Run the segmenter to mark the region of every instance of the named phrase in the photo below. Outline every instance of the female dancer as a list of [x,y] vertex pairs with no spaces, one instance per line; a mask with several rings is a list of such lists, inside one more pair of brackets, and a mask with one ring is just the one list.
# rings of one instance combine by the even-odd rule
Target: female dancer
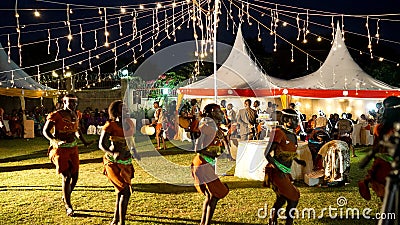
[[209,104],[204,109],[203,117],[199,123],[199,128],[201,132],[200,136],[196,141],[195,150],[198,154],[194,158],[192,164],[192,175],[195,181],[195,186],[199,193],[205,194],[205,200],[203,204],[203,210],[200,224],[205,225],[210,224],[218,201],[226,196],[229,191],[228,187],[221,182],[215,172],[214,166],[215,164],[215,158],[221,153],[220,148],[222,143],[217,134],[219,130],[218,124],[222,121],[224,115],[220,108],[217,104]]
[[[62,187],[63,196],[62,198],[65,204],[67,216],[74,216],[74,211],[71,202],[71,194],[77,182],[79,170],[79,156],[76,138],[80,139],[86,146],[90,145],[94,141],[87,142],[83,136],[79,125],[82,117],[82,113],[76,110],[77,102],[77,96],[68,93],[63,99],[63,109],[50,113],[44,126],[43,131],[44,136],[50,141],[50,145],[48,153],[50,159],[56,166],[57,172],[62,174],[63,178]],[[52,130],[54,127],[54,136]]]
[[131,180],[134,176],[134,169],[132,163],[132,159],[133,155],[136,159],[140,160],[135,148],[133,137],[135,129],[134,125],[128,117],[124,122],[122,117],[126,112],[126,108],[121,100],[116,100],[109,105],[108,112],[110,118],[103,127],[102,130],[99,141],[99,148],[105,152],[103,159],[104,167],[104,173],[114,186],[117,194],[116,198],[115,211],[111,225],[124,225],[128,205],[132,190]]
[[[300,197],[300,192],[291,182],[290,171],[291,165],[293,160],[302,165],[305,166],[305,162],[296,158],[297,140],[294,129],[298,127],[298,116],[295,110],[291,109],[283,109],[281,119],[282,127],[278,127],[272,131],[274,135],[270,137],[272,138],[270,147],[266,149],[266,158],[269,162],[265,169],[265,184],[268,188],[272,183],[272,187],[276,194],[277,198],[273,206],[272,212],[269,225],[276,225],[277,224],[278,213],[281,207],[287,202],[286,213],[286,224],[289,225],[293,224],[294,216],[292,210],[296,208]],[[269,155],[273,152],[274,156]]]

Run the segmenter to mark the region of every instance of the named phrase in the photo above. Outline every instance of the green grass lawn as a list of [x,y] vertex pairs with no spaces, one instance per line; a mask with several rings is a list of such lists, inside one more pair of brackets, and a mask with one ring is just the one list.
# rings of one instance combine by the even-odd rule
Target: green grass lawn
[[[113,214],[115,192],[112,185],[102,173],[102,151],[97,149],[96,143],[88,148],[80,146],[80,175],[77,186],[72,196],[72,203],[76,212],[76,216],[72,218],[66,216],[61,197],[61,177],[55,173],[55,167],[46,156],[48,143],[43,137],[33,139],[0,140],[0,224],[109,224]],[[194,154],[177,147],[168,141],[168,149],[159,156],[151,147],[150,141],[147,137],[139,136],[137,140],[137,147],[142,157],[142,161],[133,163],[136,171],[133,181],[134,190],[128,210],[127,219],[127,224],[198,224],[200,219],[203,196],[196,192],[194,187],[186,184],[192,183],[189,167]],[[259,209],[267,205],[270,209],[275,199],[275,194],[271,189],[262,187],[262,182],[237,178],[233,176],[225,176],[220,179],[229,185],[230,191],[227,197],[219,201],[213,220],[215,224],[267,224],[268,220],[257,217]],[[300,190],[301,196],[298,207],[299,211],[305,208],[314,208],[319,217],[322,208],[337,207],[336,199],[342,196],[347,199],[347,206],[341,207],[343,218],[347,208],[357,208],[361,211],[365,208],[372,208],[371,216],[380,211],[381,201],[373,194],[372,201],[367,201],[361,198],[358,192],[357,181],[365,176],[366,170],[359,170],[358,163],[370,148],[357,148],[358,158],[352,158],[351,177],[352,183],[344,187],[329,188],[309,187],[303,183],[295,183]],[[376,224],[375,220],[363,219],[360,212],[360,219],[331,219],[326,211],[321,219],[296,219],[294,224]],[[188,143],[173,142],[181,147],[190,147]],[[98,136],[88,136],[88,139],[96,139]],[[232,175],[235,169],[231,169],[227,175]],[[171,182],[183,185],[173,185],[165,182]]]

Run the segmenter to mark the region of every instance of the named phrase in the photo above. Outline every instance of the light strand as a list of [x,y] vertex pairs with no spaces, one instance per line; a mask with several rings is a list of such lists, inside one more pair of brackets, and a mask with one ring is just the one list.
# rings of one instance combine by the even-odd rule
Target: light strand
[[15,3],[15,14],[17,26],[16,31],[17,29],[18,36],[18,40],[19,56],[19,64],[21,68],[22,66],[22,47],[20,39],[21,39],[21,34],[19,18],[20,17],[18,13],[18,0],[16,0]]
[[50,54],[51,40],[51,36],[50,29],[48,29],[48,54]]
[[11,46],[10,41],[10,37],[8,34],[8,42],[7,40],[8,46],[8,54],[7,52],[8,58],[8,63],[11,63]]
[[165,19],[165,29],[164,29],[168,39],[170,39],[170,36],[168,30],[169,26],[168,22],[167,11],[164,11],[165,17],[164,21]]
[[370,32],[369,27],[369,18],[367,15],[366,20],[367,35],[368,37],[368,46],[370,53],[370,58],[373,59],[372,48],[372,44]]
[[118,19],[119,31],[119,35],[122,36],[123,36],[122,24],[121,20],[121,16],[119,16]]
[[86,69],[85,74],[86,87],[87,85],[88,87],[88,72]]
[[342,40],[344,41],[345,40],[345,36],[344,21],[344,17],[342,13],[341,19],[342,17],[341,22],[342,20],[341,29]]
[[270,35],[273,35],[274,26],[275,16],[274,12],[271,8],[270,10],[270,15],[271,19],[270,28]]
[[38,78],[37,79],[39,84],[41,81],[40,71],[40,67],[38,64],[37,69],[37,76]]
[[139,51],[142,51],[142,47],[143,49],[142,44],[142,36],[141,31],[139,31],[140,35],[138,36],[140,37],[139,40],[140,38],[139,43],[140,46]]
[[91,50],[89,50],[88,53],[88,58],[89,68],[92,72],[93,68],[92,70],[91,57]]
[[135,65],[137,62],[135,54],[135,51],[133,47],[132,50],[132,57]]
[[99,64],[97,67],[98,71],[98,75],[97,73],[98,78],[98,82],[101,82],[101,72]]
[[14,71],[11,71],[11,87],[14,87],[14,77],[15,79]]
[[175,27],[176,29],[175,24],[175,10],[176,4],[174,0],[172,10],[172,24],[173,30],[172,34],[174,37],[174,41],[176,41],[176,38],[175,29],[176,31]]
[[109,33],[107,29],[107,25],[108,21],[107,20],[107,8],[104,8],[104,30],[105,42],[104,46],[107,47],[109,47],[109,44],[108,39]]
[[184,10],[184,4],[181,4],[181,19],[183,22],[184,18],[184,12],[183,14]]
[[246,5],[247,19],[248,24],[251,26],[252,24],[250,20],[249,13],[249,3],[247,0]]
[[158,13],[158,8],[160,7],[156,7],[155,12],[155,20],[156,26],[155,35],[155,39],[158,39],[159,32],[160,30],[159,26]]
[[378,19],[377,22],[376,26],[377,28],[376,27],[377,30],[375,35],[376,39],[376,44],[378,44],[380,38],[379,29],[379,23],[380,19]]
[[137,13],[135,9],[132,14],[132,18],[133,16],[132,21],[132,40],[133,42],[135,38],[136,38],[138,30],[137,27]]
[[297,23],[297,31],[298,29],[297,37],[297,41],[301,40],[300,39],[301,30],[300,27],[300,22],[299,13],[297,13],[296,21]]
[[335,39],[335,33],[334,20],[334,16],[331,17],[331,21],[332,35],[332,39],[331,44],[333,44],[333,42]]
[[291,61],[293,64],[294,60],[294,52],[293,43],[291,46]]
[[86,50],[85,49],[83,45],[83,41],[84,43],[83,38],[83,31],[81,23],[80,26],[80,46],[82,50]]
[[186,28],[189,28],[190,27],[190,23],[191,19],[190,20],[191,17],[190,6],[188,2],[187,7],[187,13],[188,17],[187,24]]
[[95,45],[94,49],[97,49],[98,47],[97,33],[97,30],[94,30],[94,37]]
[[72,38],[73,38],[72,35],[70,19],[70,8],[68,3],[67,6],[67,18],[66,25],[67,23],[69,33],[67,37],[68,40],[67,51],[71,52],[72,51],[70,47]]
[[58,61],[58,57],[60,49],[59,48],[59,41],[58,40],[60,39],[56,38],[56,50],[57,48],[56,52],[55,61]]
[[66,71],[65,68],[65,60],[63,57],[62,62],[62,75],[64,76]]
[[117,72],[117,44],[115,41],[114,48],[114,73],[116,76]]

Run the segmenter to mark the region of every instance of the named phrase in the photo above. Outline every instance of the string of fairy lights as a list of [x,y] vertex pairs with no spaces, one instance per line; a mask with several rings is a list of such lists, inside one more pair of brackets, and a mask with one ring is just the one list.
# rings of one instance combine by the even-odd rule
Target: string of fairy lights
[[[137,32],[140,34],[140,44],[139,42],[140,47],[139,51],[141,51],[142,47],[142,40],[142,36],[146,35],[146,33],[143,33],[147,28]],[[89,65],[90,63],[91,65],[91,60],[92,56],[90,56],[91,52],[90,50],[88,51],[89,55],[89,59],[88,57]],[[58,48],[59,50],[58,43],[58,38],[56,38],[57,48],[57,54],[58,56]],[[75,55],[64,58],[63,57],[63,63],[64,61],[65,59],[76,56],[77,54],[75,54]],[[104,29],[107,30],[107,23],[105,23]],[[108,41],[106,39],[105,45],[109,45],[110,43],[106,42]],[[94,56],[98,59],[101,56],[99,55]],[[64,62],[63,65],[63,71],[65,71],[65,67]],[[111,51],[115,52],[116,48],[113,48]],[[92,66],[90,65],[90,70],[92,70]],[[181,29],[180,25],[177,29]],[[79,64],[83,63],[81,62],[83,61],[79,61]],[[97,40],[95,40],[96,44],[97,47]],[[114,43],[117,43],[118,39],[117,41],[112,42]],[[49,37],[49,44],[51,40]],[[101,53],[99,54],[104,54],[105,52]],[[158,5],[159,8],[162,6]],[[135,35],[136,34],[133,34],[133,38]],[[128,44],[129,44],[129,42],[125,42]],[[70,66],[67,66],[67,70],[68,68]],[[138,7],[141,8],[142,8],[142,6]],[[78,53],[78,54],[82,54],[83,53]],[[153,44],[154,46],[154,42],[153,40]],[[153,36],[152,39],[154,40]],[[146,40],[143,41],[144,43]],[[122,23],[118,24],[121,25],[121,24]],[[123,38],[126,39],[126,37]],[[158,45],[160,45],[159,42]],[[134,60],[135,62],[137,61],[135,60]],[[54,74],[54,72],[51,73]],[[106,32],[105,34],[107,34]],[[57,58],[57,56],[55,57]],[[114,58],[116,58],[115,56]]]
[[[265,11],[272,11],[270,12],[279,11],[280,15],[296,20],[296,25],[292,24],[287,21],[281,20],[281,27],[291,26],[294,27],[298,30],[297,40],[300,40],[301,33],[303,33],[303,43],[307,43],[307,39],[306,36],[310,34],[315,36],[319,42],[323,39],[327,40],[329,39],[323,37],[318,34],[311,32],[308,28],[310,24],[323,28],[331,27],[332,31],[332,39],[330,39],[331,43],[333,42],[335,30],[334,18],[340,18],[342,37],[345,38],[345,32],[362,37],[368,38],[369,42],[367,47],[370,53],[348,46],[349,49],[356,50],[363,54],[364,53],[370,55],[371,59],[375,58],[382,62],[383,61],[389,62],[399,66],[399,63],[393,60],[383,58],[378,56],[374,57],[372,54],[372,39],[376,39],[376,44],[378,44],[379,40],[393,44],[400,45],[400,42],[381,38],[380,33],[380,21],[384,21],[399,22],[400,20],[385,18],[387,16],[400,16],[400,14],[363,15],[349,15],[306,9],[299,8],[278,4],[273,4],[266,1],[259,0],[255,0],[255,2],[261,2],[267,4],[274,5],[269,7],[250,3],[251,9],[262,16],[265,15]],[[344,29],[344,19],[352,17],[366,20],[366,27],[367,35],[347,30]],[[311,16],[326,17],[331,17],[331,21],[330,26],[313,21],[309,19]],[[369,22],[367,21],[373,17],[376,22],[376,32],[374,36],[370,34]],[[298,12],[286,10],[282,7],[287,7],[293,9],[299,9],[303,11]],[[274,27],[276,26],[279,19],[275,19]],[[304,19],[299,16],[307,17]],[[235,1],[243,3],[244,1]],[[271,23],[274,21],[272,18]],[[271,35],[274,33],[272,30]]]
[[[160,43],[166,39],[168,38],[168,36],[161,39],[158,43],[154,43],[154,41],[153,42],[153,48],[151,49],[146,50],[148,51],[143,52],[141,56],[138,56],[138,58],[150,52],[153,52],[154,47],[156,46],[160,46]],[[172,31],[168,33],[172,33],[176,32],[176,30],[180,30],[181,28],[180,29],[181,25],[186,21],[182,21],[180,25],[175,28],[175,30],[171,30]],[[85,88],[89,88],[97,85],[96,84],[95,82],[92,83],[87,83],[85,87]],[[111,79],[111,77],[108,77],[104,78],[99,78],[98,82],[96,83],[99,83],[107,79]],[[99,65],[106,63],[111,60],[113,59],[111,58],[105,61],[104,61],[100,64]],[[120,55],[122,55],[130,51],[129,49],[119,54]],[[84,72],[86,74],[87,74],[87,70],[74,74],[77,75],[78,75]],[[152,38],[154,37],[150,37],[145,40],[145,41],[149,40],[155,40]],[[130,63],[137,63],[137,60],[134,60]],[[115,55],[114,59],[118,58],[117,57],[117,55]],[[132,50],[133,52],[133,47]],[[125,67],[127,66],[126,64]],[[115,75],[116,71],[114,74]],[[151,30],[150,32],[152,32]],[[183,17],[182,18],[183,20]],[[116,63],[116,60],[115,61]]]
[[[298,44],[290,42],[284,35],[283,29],[294,28],[297,32],[297,41],[307,43],[312,36],[318,41],[328,41],[333,42],[336,29],[335,20],[340,20],[342,37],[347,33],[359,36],[368,40],[367,51],[347,46],[351,50],[357,51],[381,62],[392,63],[399,67],[399,62],[376,55],[373,48],[383,42],[399,45],[399,42],[381,37],[384,22],[400,22],[399,14],[357,15],[341,14],[274,3],[263,0],[220,0],[217,15],[217,22],[213,19],[214,2],[210,0],[188,0],[180,1],[174,0],[122,6],[101,6],[63,3],[55,1],[41,0],[36,1],[58,6],[58,8],[18,8],[18,1],[16,0],[14,9],[0,9],[13,11],[15,16],[15,32],[0,34],[7,37],[7,45],[0,49],[6,51],[9,64],[11,60],[11,53],[14,49],[18,50],[20,68],[7,70],[0,73],[11,73],[11,83],[13,88],[16,80],[25,78],[16,78],[15,73],[19,70],[35,68],[38,73],[30,76],[40,83],[46,85],[56,82],[58,87],[69,78],[73,78],[77,81],[84,79],[85,84],[84,88],[91,88],[104,81],[115,79],[119,69],[138,63],[138,59],[145,58],[146,54],[154,54],[162,43],[170,44],[177,41],[178,31],[184,28],[192,29],[196,47],[194,54],[197,58],[193,75],[198,76],[204,58],[214,51],[215,47],[212,43],[215,38],[213,23],[217,23],[217,27],[221,27],[220,18],[224,9],[226,16],[226,30],[232,29],[234,35],[236,21],[242,24],[246,22],[249,27],[256,23],[257,29],[257,40],[261,42],[265,37],[263,30],[267,30],[273,41],[273,51],[277,52],[282,42],[290,45],[291,53],[290,62],[295,62],[294,50],[306,55],[306,63],[308,71],[310,59],[323,62],[305,50]],[[31,66],[23,66],[22,47],[47,42],[47,54],[55,53],[55,60]],[[28,12],[32,12],[33,17],[40,18],[44,14],[55,11],[64,12],[65,18],[61,20],[26,24],[21,23],[23,17]],[[354,18],[365,21],[365,34],[352,31],[345,29],[345,22],[349,18]],[[46,33],[46,38],[38,41],[24,42],[23,37],[29,35],[39,34]],[[110,62],[114,62],[114,73],[108,73],[105,77],[101,70],[101,66]],[[332,29],[332,38],[330,39],[318,34],[318,29]],[[130,55],[131,61],[118,68],[119,57]],[[314,18],[325,17],[330,18],[330,24],[324,24]],[[43,69],[50,66],[56,68],[49,71]],[[96,79],[89,79],[91,74],[95,74]],[[2,26],[0,30],[10,28],[10,26]],[[1,80],[0,88],[6,82]],[[78,13],[84,10],[91,13]],[[87,65],[86,69],[81,65]]]

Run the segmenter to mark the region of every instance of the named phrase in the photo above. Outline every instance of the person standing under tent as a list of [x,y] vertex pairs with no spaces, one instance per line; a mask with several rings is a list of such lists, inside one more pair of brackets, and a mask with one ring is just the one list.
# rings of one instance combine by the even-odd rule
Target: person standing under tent
[[244,109],[240,109],[237,116],[237,122],[239,125],[240,133],[240,140],[250,140],[254,138],[255,132],[256,126],[255,128],[257,115],[255,110],[250,107],[251,105],[251,101],[250,99],[246,99],[244,103]]
[[153,102],[153,106],[155,110],[154,114],[155,120],[153,123],[154,127],[155,125],[156,132],[156,136],[155,136],[157,143],[157,150],[161,150],[160,144],[160,140],[161,140],[163,147],[164,150],[166,150],[166,146],[165,141],[163,136],[164,128],[164,124],[166,119],[164,113],[163,109],[160,106],[158,101]]
[[228,187],[224,184],[223,184],[215,173],[215,166],[216,158],[222,153],[221,149],[222,143],[218,134],[220,130],[218,125],[222,122],[224,115],[220,108],[217,104],[208,104],[204,109],[203,117],[200,121],[199,126],[201,133],[200,137],[196,140],[195,151],[197,153],[192,162],[191,168],[195,186],[198,192],[206,196],[203,204],[202,215],[200,224],[205,225],[210,224],[218,201],[226,196],[229,192]]
[[237,133],[236,126],[236,118],[237,118],[235,110],[233,110],[233,106],[230,102],[227,106],[226,114],[229,122],[228,128],[229,130],[227,134],[227,135],[228,144],[232,135],[236,136],[236,131]]
[[318,116],[315,121],[315,128],[320,128],[326,130],[328,133],[329,131],[330,126],[331,128],[330,122],[323,111],[319,109]]
[[296,108],[301,104],[298,102],[296,103],[291,103],[289,104],[289,108],[294,110],[297,114],[298,115],[298,119],[299,123],[298,122],[298,127],[296,127],[295,132],[296,130],[296,134],[300,135],[301,140],[305,141],[307,134],[303,126],[303,120],[305,120],[305,118],[301,112],[297,109]]
[[352,143],[352,140],[351,135],[353,131],[353,124],[351,120],[347,119],[347,113],[342,113],[342,118],[339,119],[336,124],[335,128],[337,129],[338,133],[336,137],[334,135],[334,139],[341,140],[347,143],[349,147],[349,148],[352,152],[352,157],[357,157],[355,153],[355,149]]
[[234,123],[235,121],[236,123],[236,113],[234,109],[233,108],[232,102],[231,104],[230,102],[227,106],[227,116],[230,121]]
[[128,205],[132,190],[131,180],[134,176],[134,169],[132,163],[132,158],[140,159],[139,155],[137,154],[134,142],[134,138],[135,128],[133,122],[128,118],[123,119],[123,115],[127,115],[127,109],[121,100],[116,100],[110,104],[108,109],[109,115],[109,119],[102,128],[99,141],[99,148],[105,152],[103,159],[104,169],[104,173],[113,185],[116,192],[116,199],[114,215],[111,225],[124,224]]
[[[82,113],[76,109],[78,101],[77,97],[72,94],[67,94],[63,99],[63,109],[58,110],[53,112],[48,115],[47,120],[44,126],[43,131],[44,136],[50,141],[50,145],[48,153],[49,157],[56,167],[58,173],[62,174],[62,190],[63,196],[62,198],[64,202],[67,216],[74,216],[74,211],[71,202],[71,194],[75,187],[78,179],[79,169],[79,155],[76,138],[80,139],[86,147],[94,141],[87,142],[83,135],[80,128],[80,121],[82,117]],[[51,132],[54,127],[54,134]]]
[[265,178],[264,185],[269,188],[272,184],[272,188],[276,194],[277,198],[271,210],[272,213],[270,218],[269,225],[278,225],[277,221],[280,209],[287,201],[286,214],[286,224],[289,225],[293,224],[294,215],[290,213],[297,207],[300,196],[300,192],[292,183],[290,173],[293,160],[303,166],[307,164],[302,160],[297,159],[297,138],[294,130],[298,125],[298,116],[295,110],[291,109],[283,109],[280,121],[283,127],[277,127],[273,129],[270,142],[271,143],[267,148],[265,152],[265,156],[268,162],[269,162],[265,168]]
[[262,113],[262,111],[260,107],[260,101],[256,100],[255,100],[253,104],[254,110],[256,111],[257,115],[261,113]]

